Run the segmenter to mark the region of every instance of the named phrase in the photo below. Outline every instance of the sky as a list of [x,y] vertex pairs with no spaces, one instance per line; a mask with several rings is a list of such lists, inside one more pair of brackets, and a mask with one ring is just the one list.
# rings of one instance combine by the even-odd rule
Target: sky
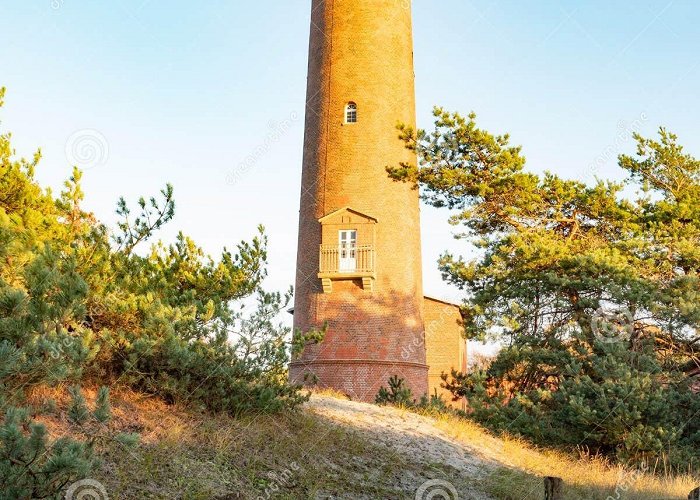
[[[84,168],[85,208],[110,225],[115,222],[114,207],[120,195],[129,200],[156,193],[168,182],[173,183],[177,207],[175,220],[158,235],[168,242],[181,230],[213,255],[254,235],[258,224],[265,225],[271,243],[268,288],[282,290],[294,283],[309,28],[310,0],[200,1],[127,0],[98,2],[83,0],[0,0],[0,86],[8,87],[4,108],[0,110],[0,132],[11,131],[18,155],[30,156],[39,146],[44,157],[36,174],[41,183],[59,190],[75,163]],[[615,156],[634,152],[633,130],[650,136],[662,125],[675,132],[690,153],[700,156],[700,136],[695,121],[700,111],[699,2],[695,0],[537,1],[413,0],[418,126],[430,129],[434,104],[462,113],[477,112],[479,125],[493,133],[510,133],[513,144],[522,144],[529,170],[551,172],[591,182],[597,177],[623,179]],[[441,253],[470,254],[469,243],[455,240],[446,211],[422,207],[422,227],[425,294],[458,301],[463,293],[442,281],[436,262]]]

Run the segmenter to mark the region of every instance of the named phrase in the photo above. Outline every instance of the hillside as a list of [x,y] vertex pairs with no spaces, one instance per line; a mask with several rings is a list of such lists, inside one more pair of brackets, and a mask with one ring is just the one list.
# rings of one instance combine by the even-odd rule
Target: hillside
[[[142,443],[132,450],[115,443],[102,448],[103,464],[93,479],[100,481],[111,499],[151,498],[236,499],[356,498],[361,499],[390,498],[441,498],[434,493],[441,491],[463,499],[541,499],[541,475],[556,475],[565,478],[569,499],[590,499],[623,498],[630,499],[657,499],[686,498],[694,483],[690,477],[669,482],[616,468],[608,468],[598,461],[575,461],[551,452],[539,452],[515,440],[498,440],[471,423],[444,416],[423,416],[400,409],[359,403],[326,394],[316,394],[303,410],[289,415],[259,415],[236,419],[223,415],[212,415],[178,407],[129,391],[114,391],[112,429],[140,433]],[[63,390],[40,390],[31,395],[37,400],[55,398],[59,406],[54,418],[44,419],[54,437],[74,433],[65,416],[67,398]],[[87,391],[88,401],[94,401],[95,391]]]

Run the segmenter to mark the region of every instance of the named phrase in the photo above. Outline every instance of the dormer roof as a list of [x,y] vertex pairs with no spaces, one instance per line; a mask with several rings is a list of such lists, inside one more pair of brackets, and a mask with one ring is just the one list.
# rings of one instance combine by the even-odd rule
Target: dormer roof
[[326,221],[343,213],[350,213],[357,216],[367,219],[377,224],[377,219],[371,216],[346,206],[342,208],[335,210],[320,218],[318,222],[322,223]]

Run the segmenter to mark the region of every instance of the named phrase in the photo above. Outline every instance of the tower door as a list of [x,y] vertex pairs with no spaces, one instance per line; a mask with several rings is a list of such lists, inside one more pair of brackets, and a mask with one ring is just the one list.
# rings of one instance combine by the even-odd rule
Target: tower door
[[356,270],[357,237],[357,230],[339,230],[339,272],[352,272]]

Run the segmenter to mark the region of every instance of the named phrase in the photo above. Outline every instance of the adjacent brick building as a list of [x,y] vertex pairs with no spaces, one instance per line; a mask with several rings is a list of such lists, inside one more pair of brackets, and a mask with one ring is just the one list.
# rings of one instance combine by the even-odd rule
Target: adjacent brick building
[[402,376],[417,396],[430,392],[436,376],[428,361],[448,372],[450,367],[463,367],[464,341],[458,342],[453,335],[460,330],[457,306],[440,303],[452,311],[442,333],[426,335],[425,313],[435,317],[435,306],[430,299],[424,302],[422,283],[419,204],[418,192],[408,184],[389,180],[385,167],[416,160],[398,137],[396,123],[415,124],[415,104],[412,29],[410,2],[393,0],[313,0],[312,5],[304,150],[300,210],[294,326],[302,331],[329,325],[324,342],[307,348],[302,358],[290,364],[290,377],[299,382],[310,376],[321,385],[338,389],[359,400],[371,400],[392,374]]
[[441,373],[449,374],[454,370],[466,372],[467,368],[467,346],[463,333],[463,320],[459,306],[436,298],[425,296],[424,301],[424,318],[427,361],[429,368],[428,386],[431,395],[436,393],[441,396],[447,401],[451,401],[452,395],[441,387],[442,382]]

